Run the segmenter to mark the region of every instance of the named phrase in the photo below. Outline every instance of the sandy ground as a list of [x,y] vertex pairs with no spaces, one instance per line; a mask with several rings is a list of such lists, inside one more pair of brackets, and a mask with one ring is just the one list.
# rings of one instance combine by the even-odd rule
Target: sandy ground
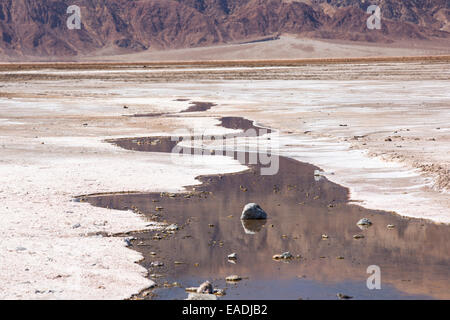
[[220,60],[270,59],[330,58],[366,57],[379,56],[408,56],[441,55],[450,53],[450,44],[447,39],[441,42],[433,41],[396,42],[391,44],[369,43],[365,42],[329,40],[320,40],[304,38],[289,34],[284,34],[277,40],[249,43],[240,43],[194,48],[159,51],[146,51],[132,54],[120,55],[112,55],[107,48],[94,56],[80,57],[80,61],[164,61],[196,60],[197,61]]
[[[450,223],[449,177],[450,121],[449,67],[447,63],[432,63],[337,65],[321,65],[274,69],[180,71],[150,70],[146,72],[124,71],[119,74],[98,72],[87,75],[80,71],[76,82],[73,75],[57,70],[58,76],[38,75],[31,79],[22,74],[3,72],[0,87],[0,192],[2,221],[0,231],[3,235],[0,257],[1,298],[125,298],[152,284],[144,277],[146,270],[133,263],[141,257],[126,247],[123,238],[92,236],[97,232],[116,233],[155,227],[131,211],[121,212],[91,207],[71,200],[77,195],[102,192],[179,190],[183,185],[194,184],[196,175],[243,170],[242,166],[227,158],[205,158],[182,167],[163,154],[145,154],[119,149],[102,141],[106,138],[168,134],[182,128],[214,128],[216,122],[204,115],[241,115],[281,130],[278,140],[280,153],[323,167],[330,179],[352,189],[352,198],[371,208],[389,210],[405,216],[426,218],[439,222]],[[123,116],[155,112],[176,112],[187,108],[190,101],[173,101],[182,98],[217,103],[215,107],[204,113],[184,113],[182,117],[142,118]]]

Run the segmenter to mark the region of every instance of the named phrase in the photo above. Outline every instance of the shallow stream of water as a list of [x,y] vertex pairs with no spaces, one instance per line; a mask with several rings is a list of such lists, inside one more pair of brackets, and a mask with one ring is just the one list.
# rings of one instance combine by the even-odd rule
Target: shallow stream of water
[[[178,225],[178,231],[156,231],[135,233],[132,248],[142,253],[145,259],[140,263],[149,270],[149,275],[158,285],[146,298],[159,299],[183,299],[188,296],[184,288],[197,286],[209,279],[216,288],[226,288],[226,295],[220,299],[337,299],[336,293],[343,293],[358,299],[385,299],[450,298],[450,238],[449,227],[415,219],[404,219],[392,213],[365,209],[348,201],[348,189],[314,175],[318,167],[280,156],[279,173],[269,176],[260,175],[260,165],[249,165],[249,170],[239,173],[198,177],[203,185],[187,188],[187,192],[175,194],[159,193],[92,196],[83,198],[93,205],[123,210],[131,209],[141,213],[151,221],[159,221]],[[176,143],[165,137],[111,140],[123,148],[140,151],[157,152],[170,152]],[[242,208],[249,202],[258,203],[269,215],[269,220],[243,223],[240,219]],[[378,265],[381,270],[381,290],[369,290],[366,285],[369,265]],[[252,126],[251,122],[238,118],[227,118],[222,121],[223,126],[234,129],[245,129]],[[288,250],[295,257],[287,261],[276,261],[271,258]],[[374,224],[363,230],[355,224],[365,216]],[[225,278],[234,273],[244,279],[235,283],[226,283]],[[238,260],[230,261],[226,257],[235,251]],[[152,262],[162,262],[162,266],[152,266]],[[358,240],[354,235],[363,235]],[[329,238],[323,239],[325,233]]]

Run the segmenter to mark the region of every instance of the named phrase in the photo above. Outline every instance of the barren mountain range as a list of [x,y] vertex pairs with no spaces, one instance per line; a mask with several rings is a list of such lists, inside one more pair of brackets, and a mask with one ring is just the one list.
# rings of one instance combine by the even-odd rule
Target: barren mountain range
[[[350,40],[385,43],[401,40],[434,40],[450,38],[450,0],[135,0],[0,0],[0,56],[56,56],[63,57],[89,54],[105,49],[119,53],[206,46],[217,44],[257,41],[274,38],[283,33],[295,34],[306,38]],[[366,12],[367,7],[373,3],[381,7],[381,30],[368,30],[366,23],[369,16]],[[68,17],[67,7],[75,4],[81,8],[81,30],[69,30],[66,24]]]

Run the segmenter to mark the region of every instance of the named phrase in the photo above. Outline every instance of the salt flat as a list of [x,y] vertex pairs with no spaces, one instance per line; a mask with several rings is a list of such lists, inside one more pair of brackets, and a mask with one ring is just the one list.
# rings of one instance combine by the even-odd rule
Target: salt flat
[[[239,171],[245,168],[229,158],[204,159],[181,166],[166,155],[124,151],[103,141],[108,138],[170,134],[184,128],[203,128],[218,134],[226,132],[211,117],[231,115],[243,116],[278,130],[279,153],[323,167],[329,179],[351,189],[351,198],[371,208],[387,210],[406,216],[428,219],[449,224],[450,116],[450,64],[446,62],[429,63],[394,63],[303,66],[277,69],[251,68],[228,70],[202,68],[173,72],[173,66],[147,72],[102,72],[68,74],[63,70],[31,74],[2,72],[0,76],[0,199],[2,203],[0,278],[2,298],[125,298],[152,284],[145,276],[146,270],[135,264],[140,255],[125,247],[124,239],[91,235],[99,232],[116,233],[155,227],[136,213],[97,208],[71,200],[81,194],[133,191],[174,191],[194,182],[197,175]],[[134,114],[153,113],[176,113],[188,107],[190,101],[209,101],[218,105],[205,112],[179,114],[175,117],[129,117]]]

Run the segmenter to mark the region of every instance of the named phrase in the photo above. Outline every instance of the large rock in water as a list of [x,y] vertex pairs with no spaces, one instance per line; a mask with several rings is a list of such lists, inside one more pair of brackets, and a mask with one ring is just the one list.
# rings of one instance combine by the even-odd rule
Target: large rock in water
[[243,209],[241,217],[241,220],[260,219],[267,219],[267,215],[266,213],[258,204],[254,203],[248,203]]

